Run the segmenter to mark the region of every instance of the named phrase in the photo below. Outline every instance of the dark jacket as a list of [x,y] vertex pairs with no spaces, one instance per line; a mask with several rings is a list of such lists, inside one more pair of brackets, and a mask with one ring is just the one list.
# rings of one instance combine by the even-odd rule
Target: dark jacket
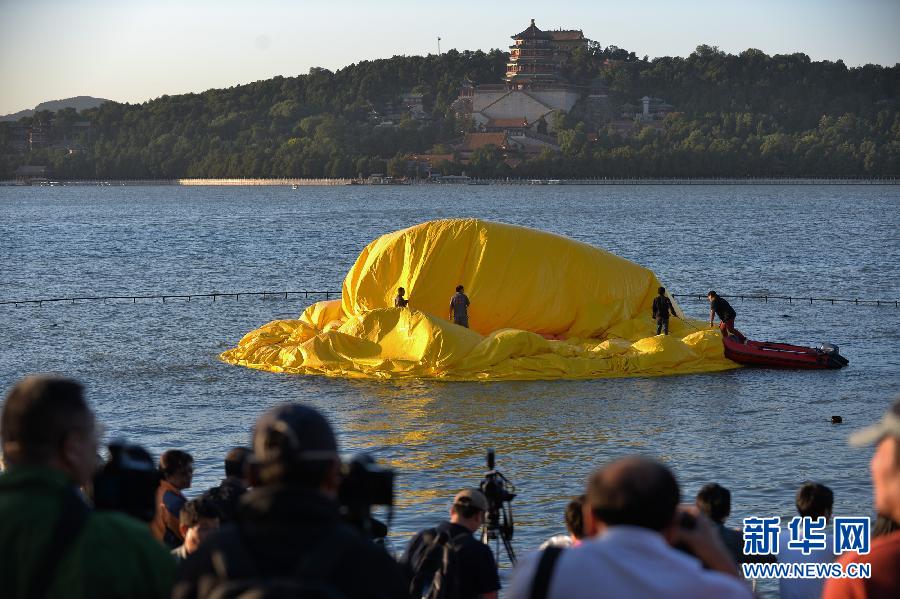
[[670,314],[677,316],[671,301],[668,297],[659,295],[653,300],[652,307],[652,317],[655,319],[668,320]]
[[232,477],[227,477],[221,481],[219,486],[211,488],[206,494],[216,505],[220,514],[220,520],[223,524],[234,520],[236,515],[241,497],[247,492],[247,489],[240,480]]
[[325,540],[339,534],[345,539],[337,549],[340,565],[323,580],[347,597],[378,598],[404,597],[406,584],[395,561],[381,548],[341,521],[336,502],[311,489],[291,486],[256,487],[242,497],[235,522],[225,527],[211,537],[183,563],[178,573],[172,599],[182,599],[206,596],[217,583],[213,558],[227,542],[226,535],[238,535],[246,552],[254,559],[253,569],[258,577],[288,577],[303,560],[314,554],[318,548],[329,545]]
[[736,312],[726,300],[717,296],[711,301],[710,306],[711,310],[723,321],[730,320],[736,318]]

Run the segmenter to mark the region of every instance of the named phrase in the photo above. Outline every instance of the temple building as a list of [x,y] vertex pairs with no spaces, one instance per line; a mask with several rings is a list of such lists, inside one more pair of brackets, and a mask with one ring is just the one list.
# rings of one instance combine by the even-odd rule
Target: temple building
[[456,104],[458,116],[470,119],[476,131],[507,132],[514,136],[530,134],[552,134],[555,128],[555,112],[569,112],[586,90],[564,81],[560,71],[564,61],[577,47],[587,47],[588,41],[580,30],[544,31],[538,28],[532,18],[530,27],[512,37],[513,41],[505,77],[502,83],[474,86],[469,83],[463,86]]
[[557,59],[552,37],[549,33],[537,29],[533,18],[529,27],[517,35],[512,36],[514,43],[510,48],[510,58],[507,64],[506,81],[510,89],[518,89],[539,88],[548,84],[553,85],[558,83],[561,79],[560,73],[561,61]]

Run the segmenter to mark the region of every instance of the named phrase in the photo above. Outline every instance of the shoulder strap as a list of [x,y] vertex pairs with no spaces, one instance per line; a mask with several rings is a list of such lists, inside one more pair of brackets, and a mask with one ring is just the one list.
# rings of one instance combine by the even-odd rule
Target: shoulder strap
[[547,599],[549,588],[556,562],[564,549],[558,546],[548,546],[542,553],[531,588],[530,599]]
[[36,562],[30,578],[31,583],[27,595],[28,599],[42,599],[46,597],[58,567],[63,557],[84,526],[90,513],[90,509],[81,497],[77,489],[71,485],[67,485],[64,492],[61,512],[51,534],[49,544],[43,554]]

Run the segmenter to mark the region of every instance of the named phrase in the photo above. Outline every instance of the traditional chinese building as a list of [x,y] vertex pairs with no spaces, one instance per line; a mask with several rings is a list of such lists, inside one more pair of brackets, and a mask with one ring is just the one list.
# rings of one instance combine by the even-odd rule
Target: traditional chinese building
[[466,82],[455,105],[460,120],[469,120],[476,130],[495,133],[504,132],[517,136],[532,132],[541,134],[552,133],[555,127],[555,113],[570,111],[586,90],[564,81],[561,72],[563,62],[576,48],[586,46],[588,41],[580,30],[544,31],[538,28],[533,18],[528,28],[512,37],[513,41],[503,83],[475,85]]
[[555,50],[558,56],[567,56],[579,48],[587,48],[590,40],[584,37],[582,30],[560,30],[547,31],[552,37]]
[[512,36],[514,43],[510,48],[510,58],[507,64],[506,81],[511,89],[518,89],[537,88],[549,84],[556,84],[561,80],[560,73],[561,62],[555,57],[556,52],[552,36],[536,27],[533,18],[529,27],[516,35]]

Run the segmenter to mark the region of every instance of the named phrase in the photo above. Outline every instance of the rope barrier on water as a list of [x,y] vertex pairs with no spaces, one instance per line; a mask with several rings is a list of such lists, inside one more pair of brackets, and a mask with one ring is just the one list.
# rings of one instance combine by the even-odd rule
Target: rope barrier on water
[[[748,300],[763,300],[766,304],[770,300],[786,300],[793,305],[794,302],[811,304],[815,302],[829,303],[833,305],[841,303],[858,305],[881,306],[889,306],[900,307],[900,300],[872,299],[842,298],[803,297],[784,295],[739,295],[737,294],[727,295],[722,294],[721,297],[732,300],[737,299],[741,301]],[[692,298],[707,301],[709,300],[706,294],[670,294],[674,297]]]
[[[96,296],[84,296],[61,298],[28,299],[20,300],[0,300],[0,305],[4,305],[17,307],[21,305],[36,305],[41,306],[45,303],[66,303],[73,304],[92,301],[113,301],[123,303],[135,303],[139,301],[160,300],[164,303],[168,300],[176,300],[190,301],[196,299],[211,299],[212,303],[220,299],[239,299],[243,296],[248,297],[258,297],[263,299],[290,298],[321,298],[328,299],[341,297],[341,291],[256,291],[247,292],[176,294]],[[721,296],[731,300],[758,300],[767,303],[771,300],[787,300],[790,304],[822,302],[834,305],[841,303],[862,306],[889,306],[900,307],[900,300],[844,298],[805,297],[785,295],[753,294],[734,294]],[[707,301],[707,294],[695,294],[669,294],[673,297],[695,299]]]
[[228,298],[239,299],[243,296],[267,299],[281,298],[287,299],[291,296],[301,296],[305,299],[323,297],[327,300],[333,297],[340,297],[342,292],[328,291],[260,291],[256,292],[217,292],[213,293],[138,295],[94,296],[84,296],[61,298],[51,298],[16,300],[0,300],[0,305],[12,305],[16,307],[20,305],[36,305],[40,306],[46,303],[65,303],[76,304],[81,302],[98,301],[114,301],[128,303],[135,303],[139,300],[162,300],[162,304],[169,300],[211,299],[214,303],[219,298],[224,299]]

